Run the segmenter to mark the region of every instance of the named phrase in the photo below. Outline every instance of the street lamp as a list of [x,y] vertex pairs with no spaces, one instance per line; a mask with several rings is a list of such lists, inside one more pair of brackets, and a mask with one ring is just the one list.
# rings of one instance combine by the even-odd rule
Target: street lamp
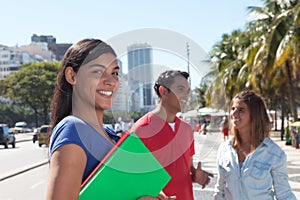
[[189,61],[190,49],[189,43],[187,42],[186,42],[187,56],[187,69],[190,76],[189,77],[189,85],[191,88],[191,81],[190,68],[189,63],[190,65]]

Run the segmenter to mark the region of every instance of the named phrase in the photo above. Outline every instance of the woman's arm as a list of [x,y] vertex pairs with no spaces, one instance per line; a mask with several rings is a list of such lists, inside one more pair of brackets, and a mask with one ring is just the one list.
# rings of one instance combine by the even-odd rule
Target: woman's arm
[[281,200],[296,200],[296,198],[292,191],[288,181],[288,174],[286,164],[286,156],[284,152],[283,152],[281,156],[280,162],[278,162],[278,165],[271,169],[271,174],[273,179],[274,189],[276,197],[276,199]]
[[215,183],[214,196],[214,200],[223,200],[225,195],[224,194],[224,190],[225,182],[223,177],[221,176],[220,171],[219,161],[221,154],[221,147],[219,147],[217,155],[217,161],[216,163],[218,171],[217,180],[216,185]]
[[224,198],[224,185],[225,183],[223,177],[220,176],[219,167],[218,165],[218,171],[217,180],[214,191],[214,200],[223,200]]
[[52,155],[50,162],[50,166],[46,199],[49,200],[66,200],[64,199],[73,200],[77,200],[79,195],[82,179],[87,160],[86,155],[83,149],[77,145],[73,144],[68,144],[58,148]]

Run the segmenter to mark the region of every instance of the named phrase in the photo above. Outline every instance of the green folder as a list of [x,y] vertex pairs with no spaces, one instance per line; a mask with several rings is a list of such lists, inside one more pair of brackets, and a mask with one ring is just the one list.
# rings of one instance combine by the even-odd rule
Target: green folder
[[79,197],[79,200],[134,200],[142,196],[157,196],[159,193],[171,179],[170,175],[166,171],[142,142],[135,133],[126,133],[116,144],[110,152],[105,157],[82,185]]

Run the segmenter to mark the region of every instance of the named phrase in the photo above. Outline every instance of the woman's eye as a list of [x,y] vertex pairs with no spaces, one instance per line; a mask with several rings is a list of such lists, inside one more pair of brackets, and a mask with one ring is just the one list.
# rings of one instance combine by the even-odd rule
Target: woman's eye
[[239,114],[240,113],[244,113],[244,110],[242,109],[238,109]]

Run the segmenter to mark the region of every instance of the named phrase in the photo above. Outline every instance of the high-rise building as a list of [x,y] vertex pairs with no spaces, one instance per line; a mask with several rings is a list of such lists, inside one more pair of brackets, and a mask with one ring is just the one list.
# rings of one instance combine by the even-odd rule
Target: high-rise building
[[119,87],[115,99],[114,97],[113,105],[111,109],[113,111],[117,112],[121,112],[128,111],[128,101],[127,99],[128,89],[126,77],[122,72],[122,63],[118,58],[118,66],[120,67],[119,76]]
[[139,111],[146,112],[153,108],[154,104],[153,91],[153,50],[151,46],[145,42],[141,44],[135,44],[128,46],[127,50],[128,52],[128,83],[131,90],[131,94],[129,98],[131,103],[130,106],[130,111]]

